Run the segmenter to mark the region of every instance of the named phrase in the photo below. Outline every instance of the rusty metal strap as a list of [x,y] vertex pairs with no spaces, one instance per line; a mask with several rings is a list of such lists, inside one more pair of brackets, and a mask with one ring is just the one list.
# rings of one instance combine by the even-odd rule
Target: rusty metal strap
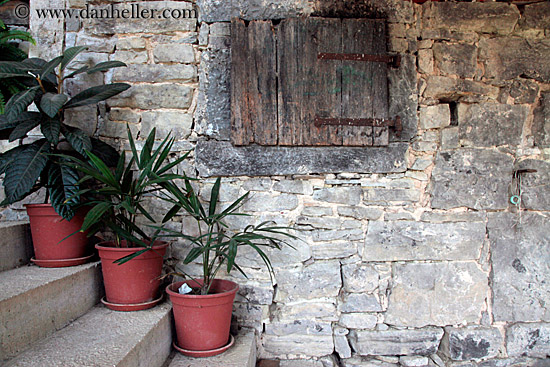
[[399,116],[397,116],[393,119],[367,118],[323,118],[316,116],[314,123],[315,127],[328,126],[358,126],[381,127],[393,127],[393,128],[399,137],[402,130],[402,125],[401,120]]
[[391,56],[389,55],[374,55],[370,54],[348,53],[318,53],[318,60],[335,60],[356,61],[377,62],[381,62],[386,63],[395,68],[400,67],[400,55]]

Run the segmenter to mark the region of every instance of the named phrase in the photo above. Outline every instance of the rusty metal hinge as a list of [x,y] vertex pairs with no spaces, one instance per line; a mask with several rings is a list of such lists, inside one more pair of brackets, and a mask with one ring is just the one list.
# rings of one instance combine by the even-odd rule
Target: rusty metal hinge
[[401,119],[398,115],[393,119],[369,118],[324,118],[317,116],[316,117],[313,124],[317,127],[326,126],[358,126],[381,127],[392,127],[398,137],[401,135],[402,129],[402,124]]
[[401,59],[400,55],[374,55],[370,54],[350,53],[318,53],[318,60],[335,60],[356,61],[360,61],[381,62],[389,64],[392,68],[398,68],[400,65]]

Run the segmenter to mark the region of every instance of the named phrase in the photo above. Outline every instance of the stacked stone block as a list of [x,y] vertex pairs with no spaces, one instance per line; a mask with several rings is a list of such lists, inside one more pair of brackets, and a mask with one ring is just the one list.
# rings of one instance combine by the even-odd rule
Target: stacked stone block
[[[303,169],[309,150],[280,149],[278,165],[263,165],[270,155],[256,146],[239,151],[230,145],[230,21],[233,16],[251,20],[327,14],[346,11],[325,0],[283,0],[271,2],[198,0],[161,2],[163,7],[199,8],[199,19],[180,21],[65,21],[64,44],[90,44],[90,50],[81,60],[123,60],[130,66],[105,75],[106,80],[129,82],[133,87],[100,110],[78,112],[72,120],[125,149],[126,123],[142,138],[155,126],[161,139],[171,131],[176,140],[175,155],[198,147],[183,169],[204,179],[198,187],[206,200],[215,175],[224,176],[220,200],[224,206],[249,190],[252,197],[241,210],[253,216],[228,219],[229,227],[268,220],[295,227],[302,240],[293,242],[295,248],[273,253],[274,283],[253,253],[243,252],[241,264],[250,278],[231,274],[242,286],[233,311],[239,324],[258,330],[260,357],[282,359],[281,366],[506,366],[543,365],[550,352],[550,300],[549,238],[550,106],[549,31],[550,3],[542,2],[521,6],[499,2],[430,2],[420,5],[398,0],[368,1],[348,7],[357,16],[384,16],[388,21],[388,52],[402,56],[402,67],[390,71],[390,114],[402,116],[405,131],[386,151],[365,151],[365,160],[347,172],[337,171],[330,164],[348,152],[336,148],[326,152],[326,170]],[[513,175],[522,169],[537,171],[522,174],[522,200],[519,208],[509,203]],[[47,34],[41,45],[59,46],[59,33]],[[191,231],[189,217],[181,216],[173,226]],[[184,242],[174,253],[183,257],[187,246]],[[68,1],[68,6],[81,7],[86,4]],[[159,2],[140,2],[145,6],[158,6]],[[159,216],[167,208],[155,209]]]

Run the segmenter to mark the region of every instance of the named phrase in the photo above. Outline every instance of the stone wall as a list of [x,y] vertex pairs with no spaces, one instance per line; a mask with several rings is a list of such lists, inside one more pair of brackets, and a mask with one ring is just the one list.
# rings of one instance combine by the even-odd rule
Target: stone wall
[[[91,48],[79,61],[122,60],[129,66],[104,76],[105,80],[130,82],[134,87],[104,106],[76,111],[70,120],[123,149],[126,123],[142,138],[155,126],[161,139],[171,131],[178,140],[177,153],[197,148],[194,156],[181,167],[189,174],[202,176],[204,196],[214,180],[208,176],[227,173],[230,108],[229,98],[230,18],[237,16],[246,19],[277,19],[300,15],[383,16],[388,20],[388,51],[402,55],[403,65],[390,76],[392,114],[401,114],[407,121],[403,140],[394,143],[402,147],[402,166],[358,164],[351,172],[331,172],[330,163],[345,154],[335,149],[325,159],[326,173],[315,173],[293,166],[291,149],[276,174],[262,172],[263,153],[253,148],[240,153],[245,159],[223,181],[221,202],[230,202],[249,190],[253,195],[243,208],[257,222],[269,220],[296,227],[302,240],[294,243],[295,248],[273,253],[275,287],[257,257],[245,252],[241,264],[250,279],[232,274],[242,286],[235,304],[235,315],[240,325],[256,327],[261,357],[282,359],[281,366],[547,366],[550,353],[550,212],[550,41],[550,2],[519,6],[498,2],[475,3],[430,2],[420,5],[398,0],[350,1],[347,7],[320,0],[237,1],[198,0],[199,19],[146,21],[126,20],[41,21],[31,18],[31,27],[39,36],[38,53],[48,55],[68,46],[87,44]],[[521,204],[516,207],[510,203],[512,177],[524,168],[537,172],[521,174]],[[84,1],[39,0],[32,6],[85,7]],[[183,1],[139,2],[144,6],[190,9],[193,4]],[[365,148],[365,160],[384,161],[389,155],[377,155]],[[172,227],[192,231],[187,217],[181,217]],[[5,218],[18,217],[20,206],[2,212]],[[235,217],[228,224],[236,228],[250,218]],[[175,256],[185,254],[185,243],[174,247]],[[80,80],[70,87],[77,91],[87,80]],[[154,208],[158,215],[167,209]]]

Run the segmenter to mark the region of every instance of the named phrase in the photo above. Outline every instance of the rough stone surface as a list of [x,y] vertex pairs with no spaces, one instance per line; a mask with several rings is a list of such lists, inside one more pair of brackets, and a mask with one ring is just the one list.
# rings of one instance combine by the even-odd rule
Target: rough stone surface
[[463,361],[476,360],[496,357],[504,341],[503,336],[497,328],[483,327],[470,327],[464,328],[446,327],[444,336],[441,343],[440,350],[444,355],[453,360],[458,361]]
[[281,192],[290,193],[296,194],[311,195],[313,191],[311,185],[309,185],[307,181],[299,180],[282,180],[275,183],[273,187],[273,190]]
[[342,266],[342,271],[344,286],[346,291],[359,293],[366,292],[373,292],[378,287],[379,281],[379,275],[374,266],[367,264],[348,264]]
[[[96,263],[58,269],[39,268],[35,266],[18,268],[0,273],[0,338],[0,361],[13,357],[29,347],[29,344],[35,343],[67,325],[70,321],[83,315],[98,302],[102,294],[101,284],[100,265]],[[47,366],[37,360],[35,366]],[[21,366],[31,366],[32,362]]]
[[345,367],[396,367],[400,365],[397,363],[388,362],[373,358],[361,357],[354,356],[353,358],[342,360],[342,366]]
[[431,49],[422,49],[418,51],[418,67],[420,72],[427,74],[429,74],[433,73],[434,67],[434,57],[433,50]]
[[312,10],[305,0],[294,1],[292,0],[286,0],[278,1],[267,6],[260,1],[256,1],[246,2],[234,0],[198,0],[197,4],[200,10],[200,15],[199,20],[205,22],[226,22],[235,17],[239,17],[246,20],[263,19],[280,19],[290,17],[295,17],[301,14],[305,9],[308,14]]
[[401,356],[399,359],[400,365],[406,367],[419,367],[428,366],[429,364],[429,358],[424,356]]
[[432,195],[432,207],[442,209],[461,207],[466,207],[474,209],[504,209],[508,207],[508,188],[512,175],[513,158],[506,154],[490,150],[474,149],[459,149],[452,151],[442,151],[437,154],[435,167],[432,173],[433,190]]
[[193,63],[195,60],[194,51],[192,45],[174,44],[159,44],[153,49],[153,53],[155,62],[160,63],[168,63],[172,62],[183,63]]
[[[400,137],[394,136],[392,132],[389,138],[393,141],[410,141],[416,134],[418,123],[417,113],[418,101],[417,85],[416,58],[411,55],[402,55],[401,60],[401,65],[398,69],[389,68],[388,72],[389,110],[389,116],[398,116],[402,119],[403,130]],[[393,6],[404,4],[399,2],[392,5]]]
[[352,329],[374,329],[377,323],[377,318],[376,314],[358,313],[342,313],[338,322],[341,326]]
[[442,73],[456,75],[463,78],[473,78],[476,72],[477,64],[477,49],[474,45],[464,44],[450,44],[441,42],[433,45],[433,52],[437,66]]
[[286,194],[282,194],[278,196],[273,196],[267,193],[254,193],[244,204],[243,209],[246,211],[259,212],[263,212],[268,211],[273,212],[289,210],[295,209],[298,205],[298,198],[294,195]]
[[488,85],[475,81],[461,79],[457,79],[444,76],[436,76],[432,75],[428,77],[426,88],[423,93],[424,97],[437,99],[454,101],[471,98],[478,98],[482,100],[489,99],[497,99],[500,90],[496,87]]
[[410,263],[394,265],[393,289],[389,299],[389,303],[385,321],[389,324],[399,326],[421,327],[428,325],[443,325],[465,323],[478,323],[481,317],[481,312],[484,307],[488,285],[488,276],[473,262],[453,262],[449,263]]
[[519,104],[524,104],[528,103],[531,104],[535,102],[538,96],[540,88],[538,84],[532,80],[524,79],[517,79],[508,83],[505,89],[505,93],[512,98],[514,103]]
[[509,4],[499,3],[491,3],[487,4],[483,3],[470,4],[460,3],[434,3],[428,2],[423,7],[423,20],[427,28],[444,28],[452,30],[465,31],[472,31],[482,33],[488,33],[507,34],[511,33],[514,27],[519,20],[520,14],[517,8]]
[[550,297],[550,255],[548,251],[549,239],[545,231],[540,231],[550,225],[550,219],[547,215],[535,213],[523,212],[520,219],[519,214],[505,213],[491,214],[487,225],[491,247],[491,252],[493,268],[493,312],[495,321],[507,321],[511,322],[528,321],[550,321],[550,306],[547,301]]
[[362,192],[360,188],[355,187],[351,187],[345,188],[338,187],[334,188],[329,188],[318,190],[314,192],[313,197],[315,200],[334,203],[346,204],[351,205],[355,205],[359,204],[361,200],[361,196]]
[[199,73],[199,82],[197,104],[195,115],[197,132],[216,139],[225,140],[229,140],[231,111],[230,104],[230,49],[226,46],[225,48],[217,50],[209,50],[202,52]]
[[333,353],[334,349],[333,335],[301,335],[297,334],[285,335],[267,335],[263,334],[261,342],[262,340],[263,353],[265,357],[274,356],[282,357],[287,356],[294,356],[298,355],[302,356],[319,357],[325,356]]
[[270,335],[287,335],[291,334],[312,335],[333,335],[331,324],[330,322],[326,322],[307,320],[301,320],[297,319],[290,322],[281,322],[265,323],[265,334]]
[[256,343],[254,330],[249,329],[241,329],[235,337],[235,345],[221,355],[205,358],[195,358],[184,356],[177,352],[174,358],[167,367],[190,367],[188,366],[198,367],[256,367]]
[[529,108],[517,105],[508,105],[492,103],[470,104],[461,104],[458,105],[459,137],[466,145],[480,147],[488,147],[506,145],[518,146],[521,142],[523,126],[527,118],[529,112]]
[[[104,307],[95,307],[89,312],[75,321],[68,327],[62,329],[51,336],[37,343],[30,349],[6,364],[11,367],[45,367],[54,365],[72,367],[91,365],[131,367],[161,367],[170,354],[172,338],[171,325],[171,306],[165,303],[151,309],[138,312],[119,312],[110,310]],[[104,352],[109,349],[109,353]]]
[[381,209],[364,207],[354,206],[339,206],[337,209],[339,216],[349,217],[362,220],[364,219],[369,220],[377,220],[383,215],[383,211]]
[[391,329],[383,331],[370,331],[366,330],[350,332],[350,340],[352,347],[359,355],[366,356],[380,355],[385,356],[416,355],[424,356],[433,354],[437,349],[443,334],[443,330],[439,328],[422,328],[424,329],[398,330]]
[[532,129],[535,140],[535,145],[542,147],[550,147],[550,92],[541,93],[540,104],[535,110],[534,114],[534,118],[533,125]]
[[165,65],[152,64],[138,65],[132,64],[124,68],[118,68],[114,70],[113,80],[121,82],[163,82],[168,81],[191,82],[196,80],[197,76],[196,66],[192,65],[179,65],[181,64]]
[[169,135],[177,140],[185,139],[190,136],[193,119],[192,121],[192,115],[173,111],[147,111],[142,114],[142,135],[147,136],[153,128],[156,128],[156,135],[157,139],[163,139]]
[[538,40],[528,40],[517,37],[509,37],[505,38],[491,38],[480,40],[480,59],[485,63],[486,77],[493,78],[498,81],[511,79],[523,76],[547,83],[550,82],[550,66],[547,61],[550,57],[550,40],[546,39]]
[[429,223],[414,221],[402,221],[386,222],[376,221],[369,224],[363,255],[363,261],[392,261],[415,260],[473,260],[477,259],[485,237],[485,224],[481,222],[437,223]]
[[533,210],[547,211],[550,210],[550,163],[542,160],[527,159],[520,162],[517,168],[520,169],[536,170],[536,172],[531,172],[522,174],[521,179],[521,188],[522,192],[521,199],[521,207],[526,209]]
[[2,257],[0,259],[0,271],[3,271],[27,264],[30,260],[33,254],[32,241],[28,222],[11,221],[0,223],[0,253],[2,253]]
[[120,107],[129,107],[143,109],[168,108],[183,109],[190,107],[193,90],[191,87],[184,85],[169,83],[171,84],[143,84],[135,85],[108,101],[110,105]]
[[376,296],[372,294],[358,293],[351,293],[343,298],[343,301],[339,308],[343,312],[352,312],[350,313],[359,312],[378,312],[382,311],[382,307],[379,300]]
[[405,155],[408,145],[403,143],[391,144],[387,147],[351,148],[339,147],[320,148],[310,147],[268,147],[256,146],[234,147],[228,142],[198,141],[196,151],[197,167],[201,176],[227,175],[231,176],[248,175],[273,175],[302,174],[332,172],[403,172],[406,168]]
[[538,323],[533,323],[531,324],[516,324],[509,327],[506,333],[506,344],[508,355],[511,357],[525,356],[539,358],[548,358],[550,355],[550,324]]
[[524,9],[520,23],[520,28],[524,30],[539,29],[539,30],[546,29],[550,29],[550,18],[548,14],[550,14],[550,4],[547,2],[542,2],[540,3],[528,4]]
[[423,107],[420,110],[420,129],[426,129],[443,128],[450,125],[450,110],[448,104],[441,104],[433,106]]
[[287,269],[281,269],[277,272],[276,277],[278,285],[278,291],[275,300],[284,299],[288,301],[293,301],[336,296],[342,286],[340,270],[340,264],[336,261],[320,261],[307,266]]
[[481,362],[477,365],[480,367],[523,367],[527,366],[532,367],[546,367],[550,366],[550,361],[547,359],[542,359],[520,358],[508,358],[504,359],[495,359]]
[[396,204],[396,202],[406,203],[417,202],[420,200],[421,191],[414,189],[399,189],[393,188],[389,189],[377,188],[365,190],[364,201],[369,204],[373,204],[377,205],[388,206]]

